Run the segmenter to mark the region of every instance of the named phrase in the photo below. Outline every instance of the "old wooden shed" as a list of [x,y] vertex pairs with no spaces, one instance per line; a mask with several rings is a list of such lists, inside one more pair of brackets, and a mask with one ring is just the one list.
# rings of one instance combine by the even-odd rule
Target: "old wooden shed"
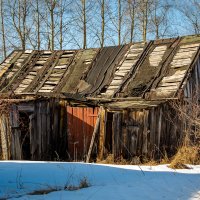
[[3,159],[60,160],[85,160],[88,154],[103,159],[109,154],[113,154],[115,158],[122,157],[126,159],[130,159],[136,156],[141,158],[145,157],[158,158],[165,152],[173,155],[183,136],[182,128],[183,124],[170,104],[171,100],[189,101],[198,90],[200,82],[200,35],[182,37],[152,41],[145,43],[136,43],[119,46],[80,50],[67,50],[45,51],[29,50],[23,51],[15,50],[0,64],[0,154]]

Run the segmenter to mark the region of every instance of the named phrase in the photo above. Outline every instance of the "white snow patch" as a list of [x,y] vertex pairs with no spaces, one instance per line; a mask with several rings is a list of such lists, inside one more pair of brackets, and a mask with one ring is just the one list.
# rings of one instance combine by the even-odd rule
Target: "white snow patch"
[[[71,200],[100,200],[104,199],[127,200],[163,200],[200,200],[200,165],[196,166],[190,165],[191,169],[174,170],[167,167],[167,165],[149,166],[119,165],[109,165],[93,164],[77,163],[55,162],[14,161],[0,161],[0,199],[35,200],[57,199],[62,200],[66,199]],[[63,189],[68,185],[78,186],[80,182],[85,176],[91,185],[91,187],[73,191],[67,191]],[[27,195],[30,193],[37,190],[52,189],[50,188],[59,190],[45,195]]]

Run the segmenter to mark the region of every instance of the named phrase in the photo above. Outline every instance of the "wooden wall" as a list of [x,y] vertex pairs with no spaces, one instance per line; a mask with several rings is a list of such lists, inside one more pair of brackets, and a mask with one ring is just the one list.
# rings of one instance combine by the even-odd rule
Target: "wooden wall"
[[41,100],[15,104],[11,105],[10,115],[1,114],[0,119],[0,154],[3,155],[1,159],[30,160],[84,160],[86,157],[95,125],[98,112],[98,108],[88,107],[72,107],[68,105],[66,101],[62,101],[57,99],[52,99],[48,100]]
[[[157,159],[163,157],[166,152],[169,156],[173,155],[181,141],[183,136],[181,132],[183,124],[179,120],[178,116],[177,116],[175,111],[169,105],[165,103],[158,107],[154,107],[150,109],[132,110],[131,109],[120,112],[113,112],[112,129],[112,150],[108,152],[106,142],[101,146],[99,152],[103,147],[104,151],[104,156],[98,157],[101,159],[105,158],[109,153],[113,154],[116,159],[122,157],[126,159],[133,159],[134,157],[138,157],[142,160],[148,158]],[[106,132],[104,137],[108,137],[106,135],[111,134]]]
[[[23,159],[28,160],[60,160],[68,158],[67,149],[67,116],[65,106],[66,108],[65,102],[61,102],[55,99],[50,100],[30,101],[31,102],[24,103],[12,104],[10,112],[10,116],[0,115],[0,121],[1,143],[0,148],[3,155],[3,159],[12,159],[19,160]],[[4,137],[9,134],[11,136]],[[6,155],[6,149],[8,153]],[[8,143],[3,142],[4,140]]]

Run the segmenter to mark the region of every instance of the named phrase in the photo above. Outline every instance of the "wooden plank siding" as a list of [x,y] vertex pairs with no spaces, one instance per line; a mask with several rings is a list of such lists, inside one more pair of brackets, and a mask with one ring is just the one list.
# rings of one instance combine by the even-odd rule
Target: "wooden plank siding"
[[[100,131],[99,140],[102,144],[99,147],[99,160],[105,159],[108,154],[113,154],[115,160],[118,160],[123,157],[124,159],[131,160],[135,158],[139,158],[142,162],[146,159],[158,159],[163,157],[167,152],[167,155],[172,156],[176,151],[178,146],[182,140],[183,134],[180,132],[183,131],[182,126],[183,125],[176,114],[175,110],[169,104],[165,103],[157,107],[146,109],[129,109],[117,112],[113,112],[112,129],[112,138],[111,142],[112,150],[108,151],[102,141],[102,137],[108,134]],[[104,147],[104,155],[102,152],[102,147]],[[110,126],[107,123],[106,126]],[[106,113],[103,115],[107,115]],[[101,122],[100,125],[101,128]]]

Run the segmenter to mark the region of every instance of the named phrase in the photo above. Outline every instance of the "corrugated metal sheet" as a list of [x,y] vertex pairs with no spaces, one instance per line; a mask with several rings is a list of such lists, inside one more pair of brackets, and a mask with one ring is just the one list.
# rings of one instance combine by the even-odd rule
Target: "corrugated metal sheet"
[[93,131],[95,126],[98,113],[98,108],[87,107],[73,107],[67,106],[67,115],[68,139],[68,149],[71,160],[84,159],[88,151]]

